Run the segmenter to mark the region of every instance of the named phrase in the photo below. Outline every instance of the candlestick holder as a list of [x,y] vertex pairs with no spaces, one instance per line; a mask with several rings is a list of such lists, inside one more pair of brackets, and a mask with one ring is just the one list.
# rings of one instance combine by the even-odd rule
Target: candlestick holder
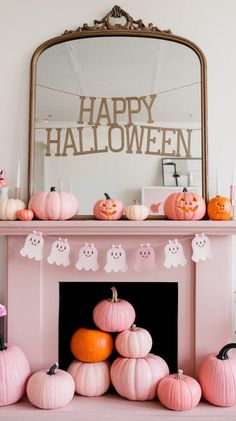
[[14,194],[15,199],[21,200],[21,188],[19,187],[15,187]]

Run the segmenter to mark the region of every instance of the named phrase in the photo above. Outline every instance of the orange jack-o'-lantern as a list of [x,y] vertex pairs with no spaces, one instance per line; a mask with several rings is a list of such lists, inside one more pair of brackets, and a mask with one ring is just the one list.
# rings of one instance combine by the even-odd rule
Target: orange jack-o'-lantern
[[226,197],[222,196],[216,196],[209,200],[207,208],[207,212],[210,219],[213,220],[230,220],[232,216],[232,205],[230,199]]
[[206,208],[205,202],[203,198],[199,195],[192,192],[188,192],[186,188],[184,188],[183,192],[174,193],[167,197],[164,203],[164,212],[167,218],[174,220],[198,220],[202,219],[205,214]]
[[110,196],[106,193],[104,193],[106,199],[100,200],[95,203],[93,210],[94,215],[97,219],[102,220],[119,220],[123,214],[123,211],[124,207],[122,202],[118,200],[114,200],[110,198]]

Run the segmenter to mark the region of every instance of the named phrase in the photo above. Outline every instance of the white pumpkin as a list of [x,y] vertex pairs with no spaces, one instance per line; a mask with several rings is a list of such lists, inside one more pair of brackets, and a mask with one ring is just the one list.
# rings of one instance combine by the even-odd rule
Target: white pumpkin
[[78,360],[74,360],[70,365],[67,370],[73,378],[75,383],[75,390],[77,394],[85,396],[98,396],[103,395],[107,391],[109,387],[111,382],[110,377],[110,367],[109,362],[105,361],[93,363],[88,363],[82,362]]
[[134,221],[144,220],[148,217],[149,213],[149,209],[144,205],[140,205],[136,199],[134,199],[133,202],[133,204],[125,208],[124,212],[126,217],[130,220],[136,220]]
[[138,358],[145,357],[150,351],[152,347],[152,338],[149,332],[145,328],[136,327],[136,325],[132,325],[130,329],[120,332],[117,336],[115,340],[115,345],[116,349],[121,356],[125,357],[134,358]]
[[14,220],[18,219],[17,215],[17,211],[20,210],[25,209],[26,206],[25,205],[23,201],[16,199],[3,199],[5,200],[0,200],[0,220]]

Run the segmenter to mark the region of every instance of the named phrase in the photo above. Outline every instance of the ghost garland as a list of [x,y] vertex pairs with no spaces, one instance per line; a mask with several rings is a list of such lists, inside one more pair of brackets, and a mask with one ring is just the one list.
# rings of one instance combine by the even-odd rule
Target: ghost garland
[[[107,274],[120,272],[124,273],[128,270],[127,257],[125,248],[121,244],[113,245],[106,251],[105,259],[106,259],[104,270]],[[98,248],[97,250],[94,243],[86,243],[79,248],[77,260],[74,267],[79,271],[90,271],[95,272],[100,269]],[[154,248],[148,243],[142,244],[136,249],[135,258],[133,269],[138,272],[148,272],[155,271],[158,267],[156,262],[157,258]],[[49,264],[59,266],[67,267],[71,264],[70,255],[71,248],[68,239],[59,238],[52,243],[50,252],[46,259]],[[187,264],[183,246],[177,238],[173,240],[169,240],[164,249],[164,266],[168,269],[182,267]],[[44,238],[42,232],[33,231],[26,238],[23,246],[20,250],[20,255],[36,261],[41,261],[43,257]],[[200,234],[195,234],[194,238],[190,237],[183,240],[191,238],[192,254],[191,259],[196,263],[212,258],[211,241],[204,233]]]

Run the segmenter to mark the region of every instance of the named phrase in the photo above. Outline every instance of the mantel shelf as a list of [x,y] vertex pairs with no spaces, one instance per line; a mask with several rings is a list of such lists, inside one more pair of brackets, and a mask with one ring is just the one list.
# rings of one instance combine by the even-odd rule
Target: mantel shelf
[[32,221],[0,221],[0,235],[11,236],[26,235],[35,230],[46,235],[65,235],[69,236],[88,235],[146,235],[151,236],[156,235],[169,236],[192,235],[203,232],[207,235],[227,236],[236,235],[236,221],[211,221],[207,220],[197,221],[181,221],[159,220],[133,221],[124,220],[114,221],[82,220],[54,221],[44,221],[34,220]]

